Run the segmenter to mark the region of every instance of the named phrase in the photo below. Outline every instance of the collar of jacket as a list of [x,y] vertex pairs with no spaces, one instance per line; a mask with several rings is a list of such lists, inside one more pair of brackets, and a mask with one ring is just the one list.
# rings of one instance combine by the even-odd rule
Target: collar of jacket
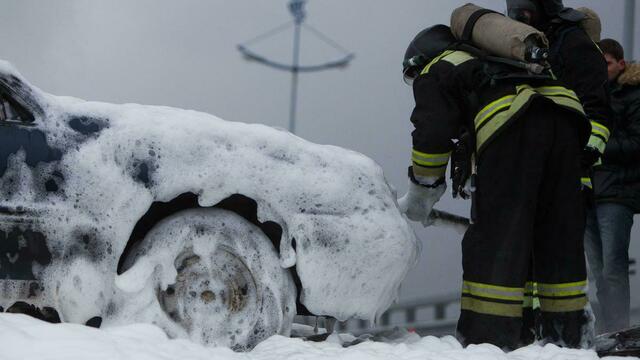
[[640,85],[640,64],[632,63],[628,63],[623,73],[617,78],[617,83],[620,87],[624,86],[629,85],[633,86]]

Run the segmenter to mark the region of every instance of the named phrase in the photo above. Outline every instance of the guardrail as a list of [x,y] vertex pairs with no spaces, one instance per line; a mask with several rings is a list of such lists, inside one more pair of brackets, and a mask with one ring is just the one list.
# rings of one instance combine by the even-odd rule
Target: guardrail
[[[368,333],[373,334],[391,330],[396,327],[406,328],[422,336],[432,335],[436,336],[453,335],[459,314],[459,292],[429,298],[407,301],[393,305],[382,315],[377,323],[373,324],[368,321],[355,319],[337,323],[337,331],[342,332],[347,332],[357,336]],[[333,323],[325,321],[318,324],[318,317],[302,317],[298,316],[295,322],[312,326],[333,328]],[[640,307],[633,307],[631,311],[631,324],[640,324]]]
[[[337,323],[337,330],[341,332],[348,332],[357,336],[366,333],[378,333],[398,327],[403,327],[422,335],[435,335],[442,336],[454,333],[459,311],[459,293],[453,293],[424,299],[407,301],[393,305],[382,315],[377,323],[373,324],[368,321],[355,319]],[[295,322],[316,327],[317,317],[297,317]]]

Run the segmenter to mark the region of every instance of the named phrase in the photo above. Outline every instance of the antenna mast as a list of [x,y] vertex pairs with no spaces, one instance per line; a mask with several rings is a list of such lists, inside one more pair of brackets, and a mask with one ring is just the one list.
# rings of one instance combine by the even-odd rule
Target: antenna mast
[[[280,70],[291,72],[292,76],[291,87],[291,95],[289,117],[289,132],[296,133],[296,113],[298,97],[298,84],[299,72],[314,72],[321,71],[333,68],[346,67],[355,56],[319,31],[309,25],[304,23],[306,17],[305,6],[307,0],[291,0],[288,4],[288,9],[293,17],[293,21],[282,25],[257,37],[242,44],[238,45],[238,49],[246,58]],[[256,43],[274,35],[290,27],[293,24],[293,51],[291,64],[285,64],[270,60],[250,50],[248,46]],[[329,62],[313,65],[300,65],[300,55],[301,33],[302,28],[307,29],[318,38],[343,54],[341,58]]]

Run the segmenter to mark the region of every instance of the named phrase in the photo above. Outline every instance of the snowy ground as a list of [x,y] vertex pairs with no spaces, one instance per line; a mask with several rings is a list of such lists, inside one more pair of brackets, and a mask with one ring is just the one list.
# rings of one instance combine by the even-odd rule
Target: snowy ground
[[104,360],[127,359],[145,360],[158,359],[165,360],[186,359],[223,359],[263,360],[278,359],[362,359],[373,360],[377,359],[464,360],[506,359],[521,360],[577,360],[598,359],[594,351],[562,349],[552,345],[542,347],[533,345],[507,354],[492,345],[471,346],[465,349],[452,337],[421,337],[411,333],[398,340],[386,342],[366,342],[346,348],[340,343],[354,339],[349,335],[333,335],[326,341],[317,343],[278,336],[273,336],[260,344],[250,353],[235,353],[226,348],[207,348],[189,341],[168,339],[162,330],[152,325],[131,325],[100,330],[74,324],[48,324],[23,315],[0,314],[0,359],[38,359],[84,360],[89,359]]

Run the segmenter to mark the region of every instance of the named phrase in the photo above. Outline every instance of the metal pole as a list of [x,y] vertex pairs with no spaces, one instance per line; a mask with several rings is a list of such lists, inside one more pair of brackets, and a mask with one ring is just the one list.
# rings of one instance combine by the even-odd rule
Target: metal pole
[[295,134],[296,129],[295,124],[297,101],[299,66],[300,40],[300,32],[301,22],[296,20],[295,24],[294,33],[293,56],[291,94],[290,107],[289,130],[290,132]]
[[624,48],[625,53],[628,60],[632,60],[635,58],[634,49],[635,18],[636,0],[625,0],[624,28],[623,42]]

